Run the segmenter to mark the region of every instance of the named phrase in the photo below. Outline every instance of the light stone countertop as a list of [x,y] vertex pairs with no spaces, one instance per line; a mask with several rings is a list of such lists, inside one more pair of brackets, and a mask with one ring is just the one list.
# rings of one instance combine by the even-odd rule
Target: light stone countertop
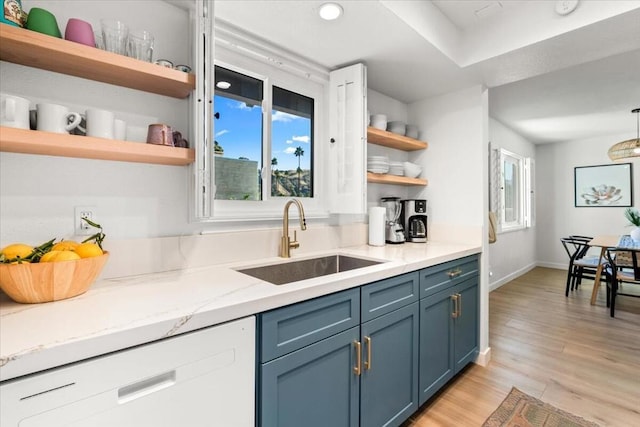
[[481,252],[481,246],[440,242],[429,242],[375,247],[364,245],[291,256],[293,261],[337,253],[387,261],[373,266],[278,286],[260,280],[237,272],[235,268],[256,266],[287,261],[276,257],[247,262],[242,262],[103,280],[96,283],[84,294],[70,299],[41,304],[17,304],[0,292],[0,381],[6,380],[62,365],[221,323],[290,304],[358,286]]

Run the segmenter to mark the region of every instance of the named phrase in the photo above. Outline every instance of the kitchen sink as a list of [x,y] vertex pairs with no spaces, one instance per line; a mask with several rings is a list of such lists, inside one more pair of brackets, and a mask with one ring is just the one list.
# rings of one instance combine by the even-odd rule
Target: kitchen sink
[[321,257],[303,260],[295,261],[237,270],[239,272],[271,283],[276,285],[280,285],[332,274],[343,272],[379,264],[384,261],[378,261],[366,259],[343,255],[330,255]]

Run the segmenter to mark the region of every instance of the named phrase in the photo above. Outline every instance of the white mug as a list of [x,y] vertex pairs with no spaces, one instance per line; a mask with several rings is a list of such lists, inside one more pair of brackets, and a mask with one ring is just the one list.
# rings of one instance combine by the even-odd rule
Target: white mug
[[30,102],[27,99],[11,95],[2,94],[0,97],[0,125],[9,127],[25,129],[30,129],[29,122],[29,106]]
[[115,127],[115,117],[113,112],[100,109],[88,109],[86,112],[86,134],[87,136],[111,139],[114,139]]
[[116,140],[120,140],[122,141],[126,140],[127,134],[127,126],[125,120],[115,119],[114,132],[114,137]]
[[36,105],[37,111],[37,130],[58,133],[67,133],[78,126],[82,119],[81,114],[74,112],[70,112],[68,108],[62,105],[43,103],[41,103]]

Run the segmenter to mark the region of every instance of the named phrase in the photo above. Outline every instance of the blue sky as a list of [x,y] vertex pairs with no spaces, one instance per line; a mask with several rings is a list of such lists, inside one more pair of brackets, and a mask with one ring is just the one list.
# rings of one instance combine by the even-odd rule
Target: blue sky
[[[215,112],[220,113],[220,119],[214,119],[215,140],[223,147],[225,157],[235,158],[244,157],[260,162],[261,158],[261,133],[262,129],[261,110],[260,106],[248,107],[245,103],[216,95],[214,99]],[[278,111],[274,111],[272,115],[272,152],[269,159],[276,157],[278,161],[277,170],[295,170],[298,166],[298,158],[293,154],[299,145],[304,151],[300,165],[302,169],[309,169],[311,157],[310,130],[310,120],[305,118]]]

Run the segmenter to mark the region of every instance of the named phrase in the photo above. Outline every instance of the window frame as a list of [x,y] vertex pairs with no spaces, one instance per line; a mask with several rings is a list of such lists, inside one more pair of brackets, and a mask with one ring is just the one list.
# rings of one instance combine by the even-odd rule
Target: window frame
[[[533,226],[532,217],[532,212],[533,204],[531,198],[533,196],[532,189],[532,163],[531,159],[501,148],[499,149],[500,167],[500,228],[501,232],[507,232],[525,229]],[[516,207],[518,211],[516,220],[511,221],[507,221],[506,190],[505,173],[505,163],[509,160],[517,166],[517,182],[515,187],[516,199],[517,197]]]
[[[272,88],[275,86],[313,99],[314,103],[312,139],[314,143],[311,164],[313,176],[313,198],[300,198],[304,205],[307,217],[329,217],[327,201],[323,191],[323,160],[326,155],[321,145],[324,129],[327,125],[325,110],[328,100],[328,81],[320,81],[302,77],[241,54],[217,47],[213,67],[219,66],[263,81],[263,102],[262,179],[262,200],[255,201],[247,200],[215,200],[215,169],[212,169],[212,180],[211,215],[204,222],[282,219],[282,207],[289,197],[271,197],[271,158],[273,157],[271,140],[272,136]],[[215,135],[215,121],[212,126],[211,135]],[[215,94],[213,89],[212,98]]]

